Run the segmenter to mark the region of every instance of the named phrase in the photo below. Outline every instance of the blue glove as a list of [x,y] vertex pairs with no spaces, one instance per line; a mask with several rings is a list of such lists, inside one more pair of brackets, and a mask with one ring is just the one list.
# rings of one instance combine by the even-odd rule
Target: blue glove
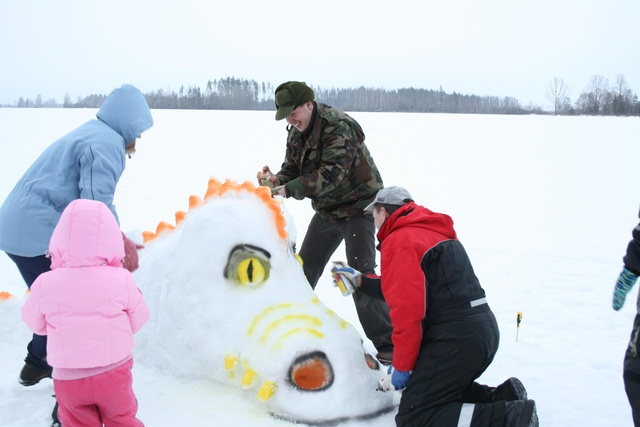
[[401,390],[405,388],[409,380],[412,371],[400,371],[396,369],[391,365],[386,372],[391,374],[391,383],[396,390]]
[[626,268],[624,268],[619,277],[616,283],[614,290],[613,301],[612,305],[614,310],[618,311],[623,305],[625,301],[627,294],[635,284],[638,278],[638,276],[633,273]]

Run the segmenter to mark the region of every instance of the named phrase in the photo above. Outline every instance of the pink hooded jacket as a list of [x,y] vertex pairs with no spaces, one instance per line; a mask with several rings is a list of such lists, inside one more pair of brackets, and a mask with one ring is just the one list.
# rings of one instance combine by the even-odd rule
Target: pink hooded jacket
[[107,366],[131,358],[134,345],[133,335],[149,320],[149,312],[140,290],[136,287],[132,274],[121,266],[125,255],[123,237],[115,218],[106,205],[99,201],[80,199],[72,201],[63,212],[50,240],[49,250],[52,271],[41,274],[31,287],[31,293],[21,310],[23,320],[36,334],[48,336],[47,349],[47,362],[55,368],[70,369],[83,369]]

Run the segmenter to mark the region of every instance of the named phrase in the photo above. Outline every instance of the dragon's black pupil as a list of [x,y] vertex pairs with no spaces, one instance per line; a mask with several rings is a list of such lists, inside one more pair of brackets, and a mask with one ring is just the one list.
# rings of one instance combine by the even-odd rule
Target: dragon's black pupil
[[248,277],[250,282],[253,282],[253,260],[250,260],[249,267],[248,265],[247,271]]

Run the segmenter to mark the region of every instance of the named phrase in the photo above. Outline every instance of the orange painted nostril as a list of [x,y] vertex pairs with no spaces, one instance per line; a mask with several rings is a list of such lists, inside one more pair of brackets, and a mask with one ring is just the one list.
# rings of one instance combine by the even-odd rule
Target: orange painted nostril
[[311,360],[295,368],[292,373],[292,381],[299,387],[308,390],[318,389],[326,385],[327,381],[327,369],[323,362],[319,360]]
[[371,355],[367,353],[365,355],[365,360],[369,368],[373,370],[377,370],[381,367],[380,366],[379,362]]
[[320,391],[330,387],[333,382],[334,378],[332,367],[325,354],[321,352],[314,352],[296,359],[292,365],[289,374],[290,382],[297,388],[306,391]]

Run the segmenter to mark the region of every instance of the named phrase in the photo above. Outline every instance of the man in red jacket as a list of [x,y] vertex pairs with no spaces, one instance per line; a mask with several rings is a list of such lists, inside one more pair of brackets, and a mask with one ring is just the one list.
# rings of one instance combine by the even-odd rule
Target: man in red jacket
[[394,345],[391,382],[397,390],[404,390],[396,419],[397,426],[538,426],[534,400],[528,400],[525,388],[517,378],[511,378],[495,388],[474,382],[491,364],[499,344],[499,328],[464,248],[457,239],[452,220],[448,215],[437,213],[415,203],[407,190],[400,187],[388,187],[379,191],[373,202],[364,209],[373,213],[381,256],[381,275],[362,274],[349,267],[337,268],[333,271],[355,284],[358,291],[387,301],[393,326],[392,340]]

